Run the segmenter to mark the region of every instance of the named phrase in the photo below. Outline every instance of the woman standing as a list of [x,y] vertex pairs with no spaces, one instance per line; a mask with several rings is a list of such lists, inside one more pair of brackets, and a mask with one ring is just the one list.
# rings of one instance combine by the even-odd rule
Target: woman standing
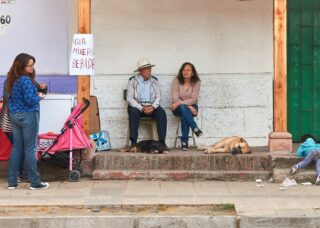
[[181,116],[181,129],[182,133],[181,142],[181,150],[188,150],[189,128],[191,127],[192,130],[196,135],[198,137],[202,135],[202,131],[198,127],[193,117],[197,116],[198,112],[198,97],[200,89],[201,82],[198,75],[196,70],[193,64],[187,62],[182,64],[177,76],[173,81],[172,88],[172,101],[171,108],[175,116]]
[[9,113],[13,128],[13,146],[9,162],[8,185],[8,189],[15,189],[19,187],[17,180],[17,176],[19,165],[24,155],[27,165],[30,183],[30,189],[41,189],[48,188],[49,184],[40,180],[40,176],[37,169],[36,150],[37,141],[39,126],[39,101],[46,95],[41,92],[37,92],[37,88],[35,80],[35,72],[34,68],[35,60],[33,56],[24,53],[20,53],[15,59],[8,73],[7,81],[8,103]]

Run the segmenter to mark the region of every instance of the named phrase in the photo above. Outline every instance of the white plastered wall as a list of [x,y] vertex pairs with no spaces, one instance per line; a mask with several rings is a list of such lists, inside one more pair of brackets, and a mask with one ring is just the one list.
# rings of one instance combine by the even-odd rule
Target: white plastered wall
[[[102,1],[92,0],[92,32],[95,38],[96,75],[91,78],[91,93],[99,98],[100,113],[102,128],[110,131],[113,147],[117,148],[124,145],[128,125],[127,120],[126,103],[122,99],[122,90],[126,88],[128,78],[133,75],[133,71],[136,67],[136,62],[139,58],[146,57],[157,66],[153,68],[153,74],[159,78],[163,98],[162,105],[167,110],[168,124],[167,143],[172,147],[177,124],[177,120],[168,108],[170,103],[171,95],[171,83],[181,64],[186,61],[194,63],[200,75],[202,86],[200,94],[200,113],[196,120],[204,133],[203,137],[197,139],[197,144],[211,144],[222,137],[237,135],[245,137],[251,145],[266,145],[269,132],[273,129],[272,81],[273,77],[273,0],[253,0],[249,1],[229,0],[109,0]],[[139,135],[144,138],[149,137],[146,129],[142,128]]]
[[68,74],[68,52],[69,10],[69,1],[61,0],[16,0],[14,4],[0,4],[0,15],[10,15],[11,19],[11,23],[4,28],[0,28],[0,75],[6,75],[9,70],[16,55],[23,52],[33,55],[36,59],[36,66],[37,74]]

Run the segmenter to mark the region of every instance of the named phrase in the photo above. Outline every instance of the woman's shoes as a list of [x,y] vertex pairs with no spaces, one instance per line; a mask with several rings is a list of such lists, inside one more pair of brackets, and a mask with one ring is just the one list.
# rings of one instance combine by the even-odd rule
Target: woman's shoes
[[[45,189],[49,187],[49,183],[45,182],[40,182],[40,184],[35,186],[30,186],[31,191],[32,190],[39,189]],[[18,184],[14,185],[10,185],[8,186],[8,190],[13,190],[18,188],[21,186]]]
[[49,183],[45,182],[40,182],[40,184],[36,186],[30,186],[31,191],[32,190],[41,189],[45,189],[49,187]]
[[[298,165],[295,165],[290,168],[290,173],[291,175],[296,173],[299,168]],[[315,186],[316,185],[320,186],[320,175],[318,176],[317,177],[317,178],[315,182]]]
[[291,167],[290,169],[290,173],[292,176],[295,172],[296,174],[296,172],[299,168],[298,165],[295,165]]
[[15,184],[17,185],[12,185],[8,186],[8,190],[12,190],[16,189],[20,187],[19,184]]
[[204,133],[197,127],[195,128],[193,129],[195,130],[193,130],[196,136],[199,137]]

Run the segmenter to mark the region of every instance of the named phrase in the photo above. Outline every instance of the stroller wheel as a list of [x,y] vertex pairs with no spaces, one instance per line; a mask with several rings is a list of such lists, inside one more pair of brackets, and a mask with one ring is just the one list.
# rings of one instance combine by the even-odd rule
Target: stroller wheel
[[76,165],[74,169],[75,170],[79,171],[81,176],[83,175],[83,173],[82,169],[80,165]]
[[80,172],[77,170],[71,170],[73,171],[69,172],[69,181],[74,182],[80,181],[79,180],[81,176]]

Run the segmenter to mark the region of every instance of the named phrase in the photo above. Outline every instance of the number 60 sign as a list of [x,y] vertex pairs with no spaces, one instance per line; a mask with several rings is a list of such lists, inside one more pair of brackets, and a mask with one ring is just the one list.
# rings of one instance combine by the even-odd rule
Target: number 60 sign
[[0,24],[5,25],[6,24],[10,24],[11,20],[11,19],[10,15],[1,15],[0,18]]

